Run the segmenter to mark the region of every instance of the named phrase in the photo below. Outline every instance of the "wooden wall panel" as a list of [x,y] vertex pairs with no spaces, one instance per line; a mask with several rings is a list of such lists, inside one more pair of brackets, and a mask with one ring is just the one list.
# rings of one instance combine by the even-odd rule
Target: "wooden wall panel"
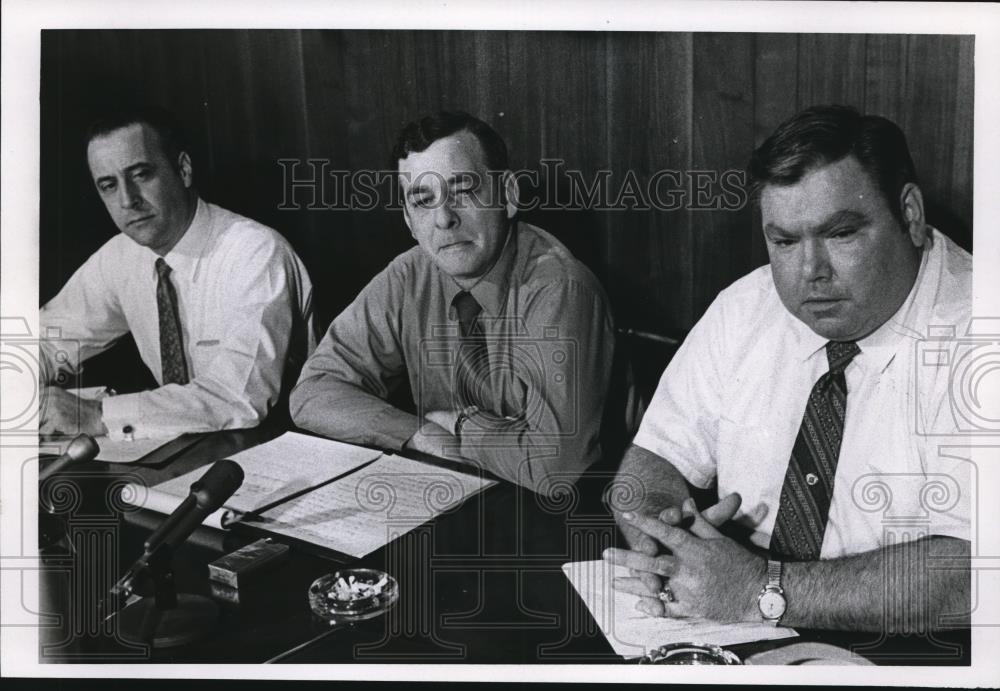
[[[115,232],[89,181],[81,144],[85,127],[101,106],[129,98],[168,104],[191,128],[200,188],[208,198],[274,226],[299,248],[316,282],[320,321],[326,324],[388,260],[413,243],[397,210],[279,209],[285,192],[279,158],[324,159],[337,170],[383,169],[398,128],[410,119],[441,108],[462,108],[489,120],[508,141],[514,168],[538,171],[544,188],[543,159],[560,159],[591,182],[600,170],[610,170],[613,193],[630,172],[643,185],[659,170],[691,171],[743,169],[752,148],[799,107],[826,102],[845,103],[895,119],[907,133],[922,181],[942,227],[970,246],[972,217],[973,38],[954,36],[441,31],[45,31],[42,38],[41,235],[42,299],[50,298],[84,259]],[[751,210],[681,210],[556,210],[529,214],[529,218],[556,233],[593,269],[609,291],[620,325],[668,333],[689,328],[720,289],[767,259]]]
[[[694,41],[692,175],[699,171],[721,174],[725,171],[742,169],[753,146],[754,81],[753,37],[745,34],[695,34]],[[709,210],[695,191],[690,202],[699,208],[693,214],[693,307],[695,315],[703,313],[719,291],[750,270],[752,227],[750,208]]]
[[[836,103],[863,104],[865,95],[865,35],[816,34],[799,37],[798,61],[795,65],[798,76],[798,93],[799,107],[804,108],[813,105]],[[787,65],[788,69],[792,69],[793,65]]]
[[609,112],[608,161],[615,196],[626,183],[625,178],[632,172],[649,197],[649,204],[666,208],[643,213],[620,210],[606,212],[605,262],[608,270],[606,284],[620,322],[634,328],[656,332],[668,331],[692,318],[693,289],[691,212],[674,202],[682,188],[684,171],[690,170],[692,129],[691,117],[693,42],[690,34],[619,34],[608,37],[608,104]]

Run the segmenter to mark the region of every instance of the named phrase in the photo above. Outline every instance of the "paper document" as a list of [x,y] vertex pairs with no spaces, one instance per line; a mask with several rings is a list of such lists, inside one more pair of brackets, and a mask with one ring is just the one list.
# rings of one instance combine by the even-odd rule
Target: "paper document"
[[760,623],[721,623],[703,619],[679,619],[652,617],[636,610],[637,596],[613,589],[614,577],[629,576],[628,568],[600,560],[568,563],[563,566],[564,571],[616,653],[626,658],[639,657],[660,646],[673,643],[690,642],[713,644],[722,646],[761,640],[771,640],[797,636],[793,629]]
[[[286,499],[295,494],[329,481],[379,457],[382,452],[335,441],[292,432],[288,432],[275,439],[230,456],[244,471],[244,482],[223,508],[208,517],[204,523],[214,527],[224,526],[244,513],[258,511]],[[191,484],[197,480],[209,469],[207,465],[150,488],[129,485],[123,496],[131,504],[168,514],[189,494]]]
[[245,522],[272,532],[283,534],[360,558],[370,553],[458,504],[468,497],[492,485],[496,482],[397,456],[384,456],[369,466],[263,513],[260,521],[250,519]]

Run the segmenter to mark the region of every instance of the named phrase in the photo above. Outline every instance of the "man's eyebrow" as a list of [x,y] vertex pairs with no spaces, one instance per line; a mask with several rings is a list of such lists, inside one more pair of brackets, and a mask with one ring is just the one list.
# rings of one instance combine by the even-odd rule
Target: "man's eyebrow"
[[[127,173],[131,173],[139,169],[154,167],[149,162],[143,161],[139,161],[128,166],[123,170]],[[99,183],[103,181],[112,181],[116,179],[116,175],[104,175],[96,178],[96,182]]]
[[430,193],[431,191],[429,188],[423,185],[418,185],[409,188],[406,192],[406,197],[410,198],[421,195]]
[[[815,226],[814,231],[822,233],[829,232],[841,224],[848,223],[863,224],[869,222],[869,217],[864,213],[852,210],[847,209],[834,212]],[[764,227],[765,232],[781,235],[789,235],[793,234],[774,223],[768,222]]]
[[817,230],[821,232],[827,232],[842,224],[847,223],[862,224],[866,223],[870,220],[867,215],[861,212],[845,209],[833,213],[817,226]]
[[480,176],[473,172],[470,171],[466,172],[461,172],[455,173],[448,177],[445,181],[448,186],[453,186],[457,183],[475,183],[480,180]]

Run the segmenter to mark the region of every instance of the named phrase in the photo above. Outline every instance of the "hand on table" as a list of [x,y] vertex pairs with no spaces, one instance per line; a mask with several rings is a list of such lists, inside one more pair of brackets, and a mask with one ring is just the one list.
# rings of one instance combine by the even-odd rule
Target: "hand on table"
[[56,386],[48,386],[43,389],[40,407],[40,417],[39,434],[46,435],[64,434],[73,435],[84,433],[96,436],[106,434],[107,431],[102,421],[102,410],[100,400],[83,399]]
[[454,411],[431,411],[426,413],[424,417],[428,421],[440,427],[450,435],[453,435],[458,416],[458,413]]
[[405,443],[404,448],[443,458],[456,458],[458,454],[458,443],[452,432],[458,414],[448,411],[432,411],[425,414],[425,421],[417,432]]
[[[740,496],[732,493],[702,514],[697,512],[692,499],[686,500],[681,510],[671,506],[655,518],[629,512],[621,516],[628,524],[641,531],[648,539],[637,542],[635,550],[610,548],[603,554],[609,562],[629,567],[633,577],[615,579],[615,588],[640,596],[637,609],[651,615],[676,617],[697,616],[723,621],[758,621],[756,597],[766,578],[766,561],[720,533],[716,528],[732,517],[740,505]],[[665,602],[659,598],[664,578],[668,578],[676,602]],[[694,520],[689,531],[678,526],[684,516]],[[661,545],[669,549],[671,554],[658,554]],[[650,546],[657,550],[651,554]]]

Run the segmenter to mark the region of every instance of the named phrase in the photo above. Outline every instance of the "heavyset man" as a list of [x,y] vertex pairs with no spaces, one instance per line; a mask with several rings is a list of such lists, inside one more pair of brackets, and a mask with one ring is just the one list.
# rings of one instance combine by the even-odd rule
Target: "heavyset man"
[[[726,621],[763,621],[811,628],[869,630],[926,629],[944,625],[943,615],[969,616],[970,475],[967,463],[938,448],[938,441],[960,431],[950,408],[949,367],[929,367],[920,357],[920,341],[942,326],[964,335],[971,314],[971,257],[925,221],[923,202],[903,133],[890,121],[836,106],[810,108],[781,125],[753,154],[748,175],[756,190],[770,263],[736,282],[717,297],[667,368],[620,470],[620,481],[640,484],[647,490],[641,508],[617,514],[631,549],[609,549],[605,558],[633,569],[616,586],[640,595],[639,609],[658,616],[700,615]],[[705,489],[715,480],[721,501],[701,515],[695,510],[686,482]],[[917,521],[906,543],[894,545],[893,518]]]

